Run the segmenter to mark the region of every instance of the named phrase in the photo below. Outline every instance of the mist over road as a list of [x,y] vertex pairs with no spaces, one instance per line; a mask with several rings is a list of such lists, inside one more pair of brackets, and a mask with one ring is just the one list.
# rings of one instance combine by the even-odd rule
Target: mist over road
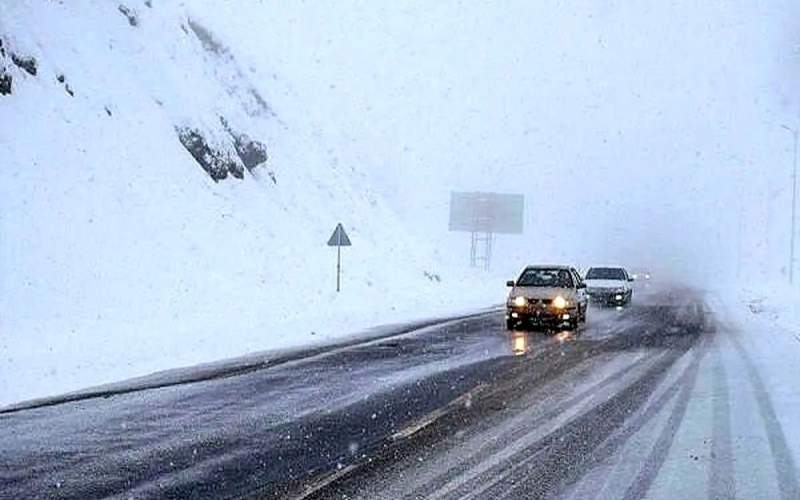
[[[127,498],[534,498],[543,496],[629,498],[671,496],[680,491],[692,497],[727,497],[768,490],[788,498],[798,492],[798,473],[777,420],[763,419],[768,444],[742,452],[729,400],[731,389],[725,370],[738,366],[757,380],[757,370],[747,371],[747,355],[736,342],[736,333],[723,328],[698,291],[675,288],[636,297],[633,306],[623,311],[593,310],[587,325],[576,332],[507,332],[499,312],[448,321],[399,335],[321,353],[236,376],[0,414],[0,490],[4,498],[99,498],[118,495]],[[749,459],[775,464],[774,473],[753,484],[741,484],[733,459],[739,467]],[[766,388],[751,408],[757,414],[774,414]]]

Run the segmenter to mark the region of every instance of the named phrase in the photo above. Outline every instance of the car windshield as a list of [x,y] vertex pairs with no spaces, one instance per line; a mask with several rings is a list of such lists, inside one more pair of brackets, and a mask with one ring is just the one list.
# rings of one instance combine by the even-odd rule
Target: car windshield
[[619,268],[593,268],[588,271],[585,279],[590,280],[625,280],[626,278],[624,270]]
[[517,286],[534,287],[572,287],[573,283],[569,271],[562,269],[526,269],[517,281]]

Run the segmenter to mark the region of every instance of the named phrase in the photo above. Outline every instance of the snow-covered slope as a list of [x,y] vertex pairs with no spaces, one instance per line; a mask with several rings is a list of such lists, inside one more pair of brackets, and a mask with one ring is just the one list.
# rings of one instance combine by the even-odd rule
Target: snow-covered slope
[[[291,84],[270,68],[243,59],[213,25],[215,10],[192,3],[123,0],[123,5],[105,1],[58,2],[34,0],[5,2],[0,10],[0,85],[7,82],[10,92],[0,95],[0,376],[0,404],[166,368],[344,334],[371,323],[483,303],[490,294],[476,277],[466,282],[436,258],[427,243],[402,224],[370,184],[366,172],[339,160],[340,148],[303,119],[309,106],[294,95]],[[344,293],[335,294],[335,253],[324,244],[337,221],[343,221],[355,245],[344,251]],[[451,290],[463,289],[455,303]]]

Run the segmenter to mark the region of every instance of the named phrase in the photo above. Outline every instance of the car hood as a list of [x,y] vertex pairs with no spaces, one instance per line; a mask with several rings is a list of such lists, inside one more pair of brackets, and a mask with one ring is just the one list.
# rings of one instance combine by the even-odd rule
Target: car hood
[[588,288],[628,288],[628,282],[623,280],[595,279],[597,280],[589,279],[584,280]]
[[565,298],[570,298],[574,293],[572,289],[557,287],[515,287],[510,293],[510,298],[521,296],[531,299],[553,299],[559,295]]

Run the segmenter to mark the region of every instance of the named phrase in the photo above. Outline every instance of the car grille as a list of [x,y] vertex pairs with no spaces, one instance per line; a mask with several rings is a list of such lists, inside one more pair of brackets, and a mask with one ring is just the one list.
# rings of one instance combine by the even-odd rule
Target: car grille
[[539,305],[549,305],[552,303],[552,299],[528,299],[528,304],[532,306]]

